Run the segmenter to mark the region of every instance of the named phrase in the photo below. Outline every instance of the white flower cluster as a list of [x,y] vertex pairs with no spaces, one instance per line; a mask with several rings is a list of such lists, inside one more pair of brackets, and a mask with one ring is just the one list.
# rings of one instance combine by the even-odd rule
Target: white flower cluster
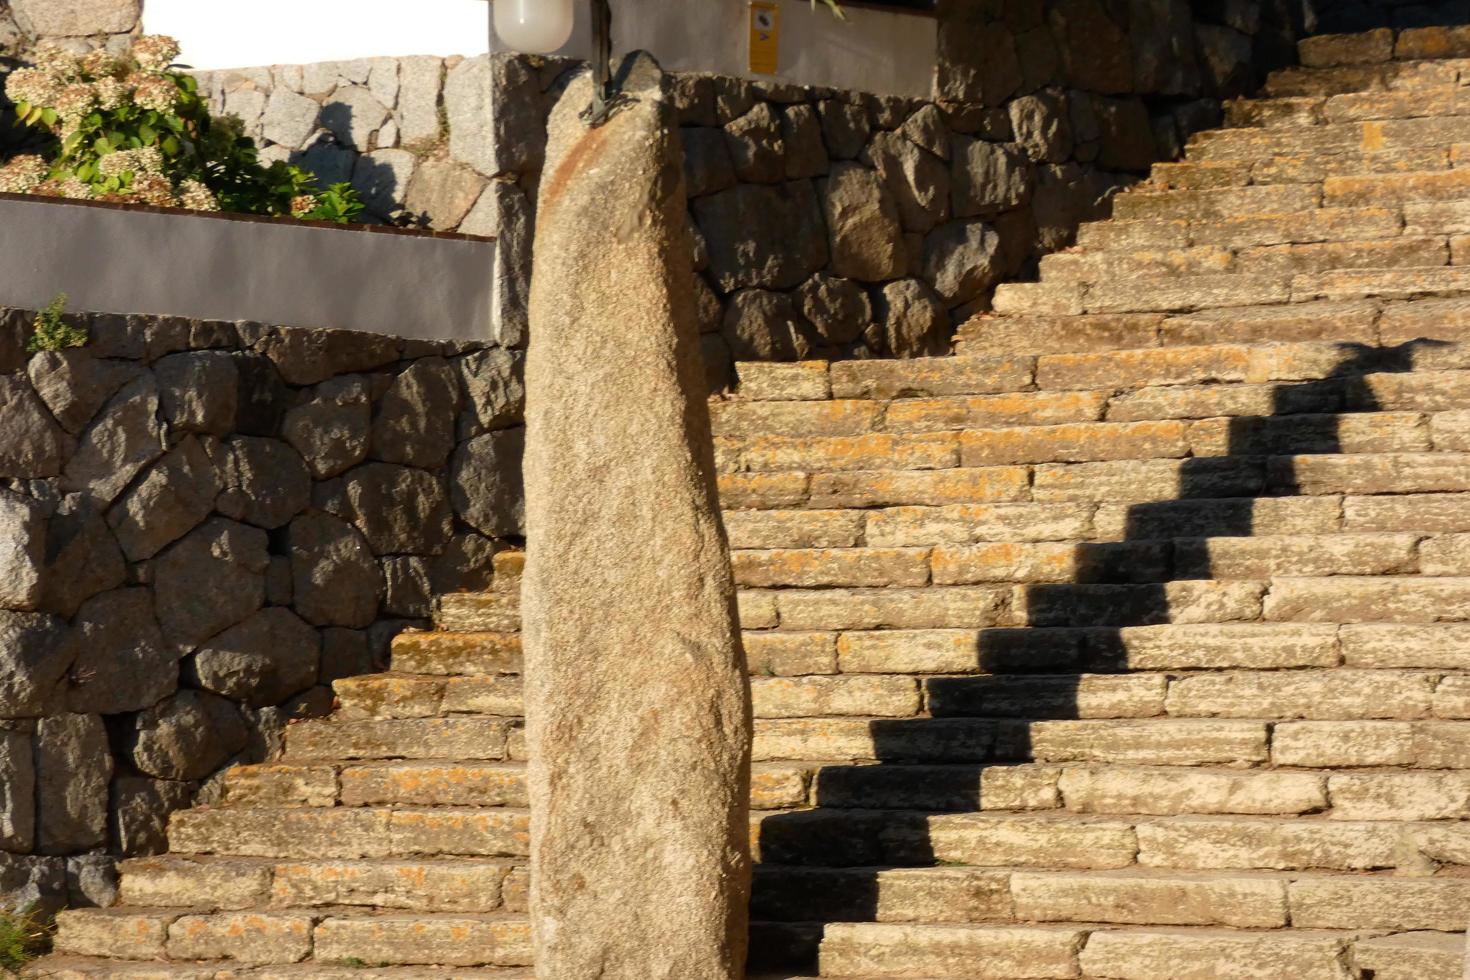
[[179,203],[186,208],[199,211],[219,211],[220,207],[216,198],[210,190],[197,180],[187,179],[181,183],[179,193]]
[[142,108],[165,113],[170,112],[175,108],[179,97],[179,90],[173,81],[165,76],[137,72],[127,78],[125,83],[133,88],[132,101]]
[[86,117],[97,105],[97,95],[92,85],[84,82],[75,82],[63,86],[53,99],[51,107],[64,122],[78,122]]
[[164,71],[179,57],[180,46],[174,38],[164,35],[147,35],[137,39],[132,45],[132,55],[142,69],[150,71]]
[[58,92],[60,87],[56,79],[51,75],[38,68],[18,68],[9,75],[6,82],[5,93],[12,102],[44,106],[50,105]]
[[97,165],[98,171],[103,177],[120,177],[126,174],[163,176],[163,162],[162,153],[155,147],[146,147],[138,149],[116,151],[101,158]]
[[0,168],[0,192],[19,194],[29,193],[47,179],[49,172],[49,165],[38,155],[22,155],[14,158]]

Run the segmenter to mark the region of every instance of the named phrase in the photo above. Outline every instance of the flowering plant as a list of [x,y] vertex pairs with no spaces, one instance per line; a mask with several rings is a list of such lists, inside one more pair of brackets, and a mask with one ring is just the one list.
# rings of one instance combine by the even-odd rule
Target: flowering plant
[[80,57],[54,45],[41,45],[35,53],[35,65],[11,72],[4,88],[23,123],[47,130],[53,138],[40,154],[19,155],[0,168],[0,191],[120,202],[346,221],[363,209],[350,185],[336,185],[323,192],[309,173],[281,161],[264,166],[252,141],[242,135],[238,119],[212,117],[193,77],[171,68],[179,53],[178,43],[165,36],[137,37],[129,53],[119,56],[100,50]]

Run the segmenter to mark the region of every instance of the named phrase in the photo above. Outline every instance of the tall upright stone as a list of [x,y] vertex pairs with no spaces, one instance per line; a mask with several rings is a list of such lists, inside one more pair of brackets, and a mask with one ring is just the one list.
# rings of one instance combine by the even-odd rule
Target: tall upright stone
[[678,125],[663,75],[647,55],[633,55],[621,67],[623,97],[611,119],[593,128],[581,116],[592,96],[589,76],[578,77],[553,111],[538,214],[527,370],[528,441],[525,458],[528,548],[523,601],[532,836],[532,907],[538,976],[547,980],[730,980],[744,976],[749,865],[747,821],[751,711],[726,541],[715,495],[713,456],[699,344]]

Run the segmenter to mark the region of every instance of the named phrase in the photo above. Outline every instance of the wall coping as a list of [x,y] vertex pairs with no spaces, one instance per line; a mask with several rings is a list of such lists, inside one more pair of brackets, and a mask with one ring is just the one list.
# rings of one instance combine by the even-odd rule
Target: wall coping
[[59,200],[25,195],[0,195],[0,226],[5,228],[5,248],[0,250],[0,306],[37,309],[64,292],[72,308],[227,321],[253,321],[288,326],[340,329],[422,340],[493,341],[493,275],[497,246],[493,239],[459,234],[364,227],[355,230],[328,222],[270,219],[163,208]]

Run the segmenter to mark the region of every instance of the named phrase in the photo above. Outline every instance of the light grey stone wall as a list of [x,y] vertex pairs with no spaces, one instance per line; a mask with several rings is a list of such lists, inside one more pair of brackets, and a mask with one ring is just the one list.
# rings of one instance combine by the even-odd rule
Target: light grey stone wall
[[0,0],[0,57],[17,54],[40,40],[54,41],[76,50],[86,51],[102,45],[119,43],[140,30],[143,0]]
[[331,680],[383,669],[394,634],[428,622],[432,595],[486,586],[494,551],[524,534],[519,472],[523,439],[521,353],[503,348],[225,322],[99,315],[78,318],[91,330],[85,348],[25,354],[33,313],[0,310],[0,907],[107,901],[114,858],[160,851],[167,814],[209,794],[224,767],[268,758],[289,719],[325,714],[332,706]]

